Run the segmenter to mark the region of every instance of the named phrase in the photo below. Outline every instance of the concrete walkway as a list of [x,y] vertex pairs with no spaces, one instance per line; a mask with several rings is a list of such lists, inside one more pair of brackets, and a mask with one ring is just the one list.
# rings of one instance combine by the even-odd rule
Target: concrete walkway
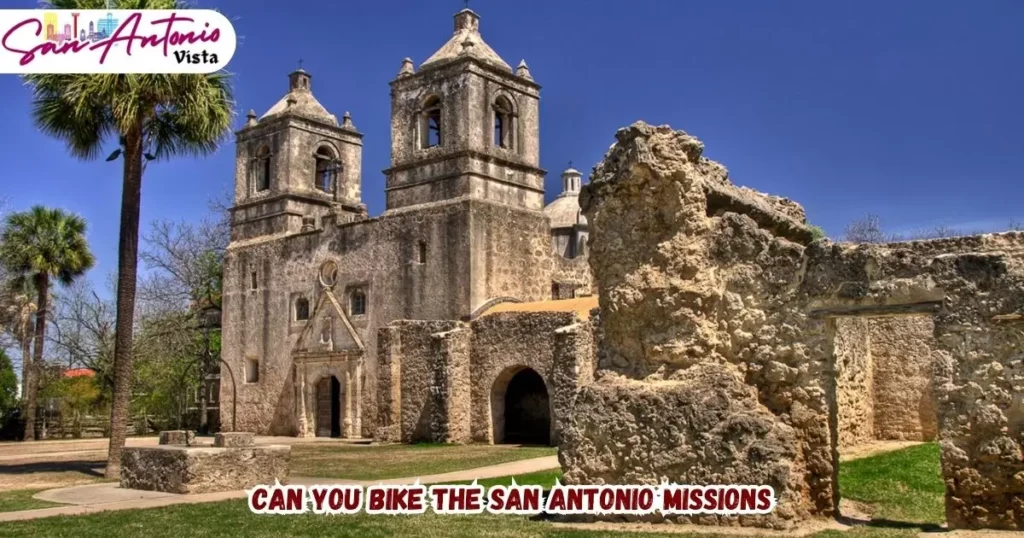
[[[12,512],[0,513],[0,522],[25,520],[64,515],[76,515],[114,510],[153,508],[178,504],[188,504],[247,498],[244,491],[186,495],[136,490],[122,489],[115,483],[103,483],[49,490],[38,493],[33,498],[51,502],[63,503],[67,506]],[[549,456],[472,469],[428,476],[366,481],[301,477],[290,478],[287,482],[292,484],[313,485],[336,485],[412,484],[418,480],[424,484],[474,480],[529,473],[559,468],[557,456]]]

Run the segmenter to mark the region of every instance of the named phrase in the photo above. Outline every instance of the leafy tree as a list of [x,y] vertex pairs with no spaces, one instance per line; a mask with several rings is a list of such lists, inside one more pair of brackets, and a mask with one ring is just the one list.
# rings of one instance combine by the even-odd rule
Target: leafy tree
[[[146,162],[181,155],[204,155],[215,151],[218,142],[229,132],[233,118],[232,91],[226,73],[200,74],[58,74],[28,75],[26,79],[34,91],[34,120],[42,130],[66,142],[72,154],[85,159],[97,158],[109,136],[116,136],[121,146],[107,160],[123,159],[123,171],[114,356],[115,386],[111,417],[111,432],[106,476],[119,477],[121,450],[124,444],[131,396],[132,354],[139,237],[139,219],[142,178]],[[177,0],[116,0],[115,9],[184,9],[189,6]],[[108,0],[49,0],[43,3],[48,9],[106,9]]]
[[18,404],[16,375],[11,362],[4,351],[0,348],[0,424],[4,421],[12,411],[16,409]]
[[41,206],[34,206],[29,211],[11,214],[7,217],[0,242],[0,261],[15,278],[22,281],[31,280],[38,294],[34,336],[32,366],[27,369],[28,377],[22,380],[25,390],[25,440],[33,440],[35,436],[34,426],[37,386],[35,379],[44,358],[44,341],[47,324],[51,277],[66,287],[94,265],[95,261],[85,238],[86,223],[81,217]]

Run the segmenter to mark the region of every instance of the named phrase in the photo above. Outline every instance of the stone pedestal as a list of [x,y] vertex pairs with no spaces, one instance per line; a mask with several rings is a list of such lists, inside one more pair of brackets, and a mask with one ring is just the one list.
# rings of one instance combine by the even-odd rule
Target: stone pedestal
[[177,430],[171,430],[167,431],[161,431],[159,435],[159,445],[180,445],[193,444],[195,440],[195,435],[193,431]]
[[126,488],[182,494],[233,491],[248,489],[260,484],[274,484],[276,479],[283,482],[287,479],[290,457],[290,447],[282,445],[258,446],[231,448],[191,447],[167,445],[154,447],[137,447],[125,448],[122,453],[120,486]]
[[255,434],[250,432],[227,432],[223,433],[217,433],[215,436],[214,446],[223,448],[240,447],[250,447],[255,445]]

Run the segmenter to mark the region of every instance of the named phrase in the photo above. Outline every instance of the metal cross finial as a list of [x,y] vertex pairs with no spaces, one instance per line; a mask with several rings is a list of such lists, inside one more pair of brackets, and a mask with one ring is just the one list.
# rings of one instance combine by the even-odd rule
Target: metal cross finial
[[304,60],[300,58],[298,61],[299,69],[302,69],[303,61]]
[[570,159],[568,162],[568,168],[572,168],[572,162],[574,162]]
[[464,3],[465,9],[469,9],[469,0],[464,0]]

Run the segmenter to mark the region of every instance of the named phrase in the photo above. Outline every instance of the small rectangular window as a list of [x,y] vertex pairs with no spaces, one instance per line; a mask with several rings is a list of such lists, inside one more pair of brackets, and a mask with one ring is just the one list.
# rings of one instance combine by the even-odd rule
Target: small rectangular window
[[255,271],[250,273],[250,289],[255,291],[258,287],[258,283],[257,274]]
[[426,263],[426,249],[427,247],[425,241],[419,241],[417,247],[417,257],[418,263],[422,264]]
[[249,358],[246,360],[245,371],[245,375],[246,383],[259,383],[259,361],[255,358]]

